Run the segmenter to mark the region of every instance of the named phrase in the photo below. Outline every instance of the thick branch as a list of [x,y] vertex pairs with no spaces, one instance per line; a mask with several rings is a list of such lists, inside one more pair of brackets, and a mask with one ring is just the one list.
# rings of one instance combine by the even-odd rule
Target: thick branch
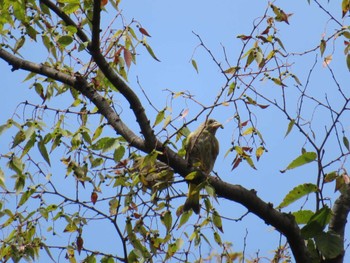
[[74,21],[49,0],[40,0],[47,6],[68,25],[74,26],[77,30],[77,36],[84,42],[89,42],[88,49],[94,60],[101,70],[105,76],[118,90],[125,98],[129,103],[131,108],[135,115],[140,127],[142,133],[144,137],[147,149],[147,152],[149,152],[156,148],[160,144],[157,140],[153,130],[150,125],[150,123],[145,113],[145,111],[138,97],[133,91],[115,72],[109,65],[105,58],[101,53],[98,46],[94,46],[97,44],[95,38],[100,29],[99,28],[99,24],[100,14],[99,14],[101,10],[100,6],[96,7],[98,1],[94,1],[94,6],[93,19],[96,19],[98,21],[93,21],[93,42],[91,42],[78,25],[76,25]]
[[[346,188],[336,200],[333,207],[332,212],[332,216],[329,225],[329,231],[333,231],[341,237],[343,241],[342,244],[344,244],[344,240],[345,228],[347,222],[347,218],[349,214],[350,210],[350,186],[348,185],[347,184]],[[333,259],[329,259],[323,262],[330,263],[339,263],[343,262],[344,258],[344,252],[345,254],[344,247],[343,248],[343,253],[337,257]]]
[[95,104],[99,111],[108,121],[111,126],[133,146],[141,150],[146,150],[146,148],[143,140],[134,134],[122,121],[119,116],[112,108],[106,99],[99,94],[84,78],[80,77],[74,77],[47,66],[40,64],[35,63],[21,59],[11,54],[0,47],[0,58],[8,62],[12,67],[12,71],[19,69],[22,69],[31,72],[37,73],[55,80],[59,81],[68,85],[78,90],[91,101]]
[[100,22],[101,4],[101,0],[94,0],[93,11],[92,30],[92,40],[90,46],[89,44],[89,49],[94,51],[95,52],[99,52],[100,48]]
[[[223,182],[214,177],[208,176],[210,183],[214,188],[217,194],[221,197],[241,204],[256,215],[285,235],[288,241],[297,262],[301,262],[306,263],[310,261],[308,252],[304,244],[304,241],[300,234],[300,230],[296,224],[293,217],[287,214],[282,213],[274,209],[272,205],[265,202],[258,198],[255,191],[250,191],[238,185],[234,185]],[[34,63],[18,58],[4,50],[0,46],[0,58],[8,62],[14,69],[12,70],[21,69],[40,74],[56,80],[71,86],[79,91],[96,105],[102,115],[105,116],[111,126],[130,143],[130,145],[147,153],[149,149],[145,146],[144,141],[133,133],[121,120],[119,116],[111,107],[107,100],[100,95],[92,87],[84,78],[80,76],[74,77],[60,72],[52,68]],[[184,177],[191,172],[184,159],[179,156],[173,151],[167,147],[163,147],[161,144],[156,148],[165,154],[159,156],[160,160],[170,165],[175,171]]]
[[304,240],[300,233],[300,229],[296,223],[293,216],[289,214],[282,213],[273,208],[272,204],[262,201],[256,194],[255,190],[250,190],[250,191],[239,185],[234,185],[221,181],[214,177],[210,177],[210,183],[215,189],[217,195],[229,200],[231,200],[239,203],[246,207],[249,211],[261,218],[265,223],[273,226],[274,227],[287,238],[289,244],[295,258],[296,262],[305,263],[311,262],[309,253],[305,245]]
[[[100,7],[96,7],[98,1],[94,0],[93,29],[92,43],[89,39],[70,17],[61,11],[58,7],[48,0],[40,0],[45,4],[63,20],[67,25],[71,25],[77,28],[77,36],[84,42],[89,42],[88,49],[94,60],[106,77],[120,92],[127,100],[136,117],[144,137],[145,141],[134,134],[121,120],[118,114],[111,108],[109,103],[90,86],[88,82],[81,76],[74,77],[60,72],[47,66],[37,64],[20,59],[0,48],[0,57],[13,66],[13,70],[22,69],[41,74],[71,86],[79,91],[96,105],[102,115],[105,116],[111,126],[130,143],[130,145],[145,152],[149,152],[155,148],[162,151],[165,155],[159,155],[159,159],[173,167],[175,171],[184,177],[192,170],[187,167],[186,162],[173,151],[157,141],[141,102],[138,97],[128,85],[115,73],[99,50],[99,41],[96,40],[99,34]],[[263,201],[257,197],[255,191],[250,191],[238,185],[233,185],[220,181],[213,177],[208,177],[209,181],[215,189],[218,196],[241,204],[269,224],[273,226],[287,238],[294,255],[297,262],[301,262],[306,263],[311,261],[303,239],[300,234],[300,230],[296,224],[293,217],[275,210],[273,206]]]

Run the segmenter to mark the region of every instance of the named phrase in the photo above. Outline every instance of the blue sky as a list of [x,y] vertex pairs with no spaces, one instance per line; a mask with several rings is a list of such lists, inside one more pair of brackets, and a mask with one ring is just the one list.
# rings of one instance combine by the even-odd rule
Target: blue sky
[[[161,62],[154,61],[145,50],[139,49],[140,54],[137,58],[137,65],[132,65],[129,75],[129,85],[141,94],[136,80],[137,76],[141,85],[159,109],[163,108],[169,95],[165,90],[180,91],[187,90],[194,94],[196,99],[208,104],[213,101],[218,90],[225,82],[218,68],[204,50],[196,47],[199,43],[193,32],[201,36],[205,44],[226,68],[222,46],[226,49],[230,62],[234,64],[241,47],[241,41],[235,37],[241,34],[249,34],[254,19],[262,15],[267,5],[267,1],[253,0],[241,1],[137,1],[123,1],[120,6],[127,22],[134,18],[153,36],[147,40]],[[232,172],[230,167],[233,156],[223,157],[230,145],[234,130],[234,124],[228,121],[234,113],[231,107],[224,107],[213,112],[213,116],[225,125],[225,129],[217,131],[221,149],[215,168],[223,180],[236,184],[240,184],[249,189],[256,189],[261,198],[276,205],[280,203],[287,192],[300,183],[314,182],[316,177],[316,168],[313,164],[282,174],[278,171],[287,166],[289,162],[299,155],[305,140],[294,131],[286,140],[284,136],[288,123],[287,119],[271,107],[256,112],[259,127],[264,136],[268,151],[257,164],[256,172],[244,164]],[[290,3],[276,0],[275,4],[293,15],[290,19],[290,25],[278,24],[281,38],[288,52],[299,52],[317,46],[324,31],[329,35],[333,32],[334,23],[313,3],[309,6],[306,0]],[[253,215],[248,215],[243,221],[235,222],[225,221],[224,228],[227,240],[233,242],[235,250],[243,250],[243,240],[248,230],[246,253],[253,258],[259,250],[261,255],[272,257],[272,250],[277,247],[279,236],[275,231]],[[41,103],[27,88],[27,83],[20,83],[27,74],[22,72],[12,72],[6,63],[0,61],[0,67],[4,92],[0,99],[0,125],[10,118],[19,102],[30,100]],[[335,88],[327,70],[322,67],[322,60],[319,56],[310,89],[322,98],[324,93]],[[308,72],[314,61],[315,53],[305,58],[293,57],[296,63],[293,69],[303,83],[305,82]],[[350,83],[342,52],[342,46],[338,45],[332,62],[343,83]],[[220,210],[223,216],[238,218],[247,211],[238,204],[220,201]],[[328,4],[323,0],[326,8],[339,18],[340,6],[339,1],[332,1]],[[322,129],[324,120],[322,112],[315,114],[315,127]],[[114,9],[107,6],[108,13],[102,15],[106,23],[115,13]],[[193,52],[199,68],[199,75],[195,71],[190,62]],[[36,59],[41,56],[39,51],[30,54],[24,50],[24,57]],[[275,89],[263,81],[260,86],[273,94]],[[186,104],[180,100],[173,110],[178,113]],[[196,108],[191,105],[188,119],[197,115]],[[147,106],[148,115],[154,118],[155,112]],[[291,91],[291,108],[297,100]],[[98,232],[107,234],[110,229],[102,227]],[[337,147],[330,145],[328,149],[331,153]],[[199,123],[194,123],[190,128],[194,130]],[[332,194],[333,186],[330,186],[327,193]],[[63,102],[58,99],[54,104],[58,105]],[[326,50],[325,54],[331,53],[331,48]],[[302,203],[298,203],[293,209],[300,207]],[[2,138],[2,146],[6,142]],[[345,130],[349,132],[349,125]]]

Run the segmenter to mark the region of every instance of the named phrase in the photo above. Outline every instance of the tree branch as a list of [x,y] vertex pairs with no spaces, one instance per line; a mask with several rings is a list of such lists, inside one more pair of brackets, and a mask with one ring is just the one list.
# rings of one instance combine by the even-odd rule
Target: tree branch
[[83,43],[84,42],[90,42],[89,38],[88,37],[79,26],[77,26],[75,22],[66,14],[57,6],[52,2],[48,0],[40,0],[40,2],[44,4],[50,9],[58,16],[68,25],[74,26],[77,30],[77,35]]
[[97,44],[95,38],[99,31],[99,19],[101,10],[97,3],[99,1],[94,1],[93,19],[97,19],[97,21],[93,21],[93,41],[92,43],[76,23],[68,16],[49,0],[40,0],[47,6],[68,25],[74,26],[77,30],[77,36],[84,42],[89,42],[88,47],[87,47],[94,60],[101,70],[105,76],[118,90],[125,98],[129,102],[131,110],[133,111],[145,140],[145,143],[147,150],[146,152],[150,152],[158,146],[159,146],[159,142],[157,140],[153,130],[147,117],[144,109],[137,95],[133,91],[115,72],[109,65],[105,58],[101,53],[98,46],[93,46]]
[[287,238],[289,244],[296,261],[296,262],[305,263],[312,262],[308,251],[305,245],[303,237],[301,236],[300,229],[296,223],[293,216],[289,214],[279,212],[279,211],[273,208],[273,204],[265,202],[258,197],[255,190],[249,190],[239,185],[233,185],[219,180],[215,177],[210,176],[209,179],[210,184],[214,187],[217,195],[229,200],[240,203],[251,212],[261,218],[265,223],[273,226],[274,227]]
[[88,47],[89,49],[94,51],[95,52],[99,52],[100,50],[100,22],[101,4],[101,0],[94,0],[93,11],[92,30],[92,40],[90,46]]
[[[207,176],[202,179],[204,180],[208,179],[210,183],[214,188],[218,196],[241,204],[253,213],[265,221],[265,223],[271,225],[286,236],[291,248],[297,262],[301,262],[305,263],[310,262],[309,254],[304,244],[304,240],[301,236],[299,227],[296,224],[292,216],[278,211],[274,209],[272,204],[264,202],[257,196],[255,191],[246,189],[242,186],[230,184],[219,180],[215,177],[211,176]],[[122,121],[117,113],[113,110],[108,102],[95,90],[89,84],[82,76],[78,75],[74,77],[63,73],[47,66],[41,65],[18,58],[0,47],[0,58],[8,62],[14,68],[11,70],[21,69],[40,74],[51,78],[71,86],[79,91],[91,101],[98,108],[100,113],[106,118],[111,126],[130,143],[130,145],[144,152],[148,152],[149,148],[145,145],[144,141],[133,133]],[[174,171],[184,177],[192,171],[187,165],[186,161],[171,149],[159,143],[157,149],[164,153],[157,158],[166,163],[174,169]]]
[[[346,188],[336,200],[332,209],[332,216],[329,225],[329,231],[333,231],[341,237],[343,241],[342,243],[344,246],[344,241],[345,227],[347,222],[347,218],[349,214],[350,210],[350,186],[348,185],[347,184]],[[338,263],[343,262],[344,258],[344,252],[345,254],[344,247],[343,248],[343,252],[337,257],[333,259],[329,259],[324,261],[326,263]]]
[[99,111],[107,120],[111,126],[133,146],[141,150],[146,151],[146,147],[144,141],[139,137],[132,132],[124,123],[120,118],[120,117],[110,106],[107,100],[98,93],[83,77],[79,76],[74,77],[47,66],[40,64],[35,63],[21,59],[11,54],[0,47],[0,58],[8,62],[12,67],[12,71],[20,69],[40,74],[66,84],[74,88],[79,91],[85,96],[93,103],[95,104]]
[[[110,107],[109,103],[90,86],[86,79],[79,75],[73,77],[46,66],[40,65],[20,59],[0,48],[0,57],[7,61],[13,66],[13,70],[18,69],[22,69],[41,74],[71,86],[79,91],[95,104],[103,116],[105,116],[111,126],[120,134],[134,147],[145,152],[149,152],[154,149],[161,150],[164,154],[157,157],[162,161],[170,165],[178,173],[184,177],[191,172],[184,159],[179,156],[169,148],[165,146],[157,140],[151,127],[141,102],[138,97],[133,91],[115,72],[109,65],[99,49],[100,14],[101,10],[99,1],[95,0],[94,5],[92,39],[91,43],[85,34],[75,23],[71,18],[61,11],[58,7],[48,0],[40,0],[45,4],[63,20],[66,24],[71,25],[77,28],[77,36],[84,42],[89,42],[88,49],[94,60],[106,77],[120,92],[125,97],[134,113],[138,122],[145,140],[143,140],[134,134],[121,120],[119,115]],[[304,244],[304,240],[300,234],[300,230],[292,216],[278,211],[273,208],[272,204],[267,203],[258,198],[255,191],[250,191],[238,185],[234,185],[218,180],[214,177],[208,177],[210,183],[215,189],[218,196],[241,204],[253,213],[264,220],[268,224],[274,226],[277,230],[285,235],[288,241],[297,262],[301,262],[305,263],[310,262],[309,254]]]

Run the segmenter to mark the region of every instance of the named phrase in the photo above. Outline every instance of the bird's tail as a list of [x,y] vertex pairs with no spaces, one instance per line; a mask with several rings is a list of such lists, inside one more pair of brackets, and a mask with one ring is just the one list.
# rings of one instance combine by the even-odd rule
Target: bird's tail
[[189,191],[188,196],[185,202],[183,210],[186,212],[192,209],[195,212],[193,213],[199,214],[200,210],[200,203],[199,205],[200,193],[198,189],[197,190],[197,185],[192,183],[189,183]]

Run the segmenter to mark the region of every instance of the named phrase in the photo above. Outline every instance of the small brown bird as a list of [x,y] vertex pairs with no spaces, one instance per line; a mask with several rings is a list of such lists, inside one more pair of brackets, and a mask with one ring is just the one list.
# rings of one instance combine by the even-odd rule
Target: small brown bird
[[[213,119],[209,119],[200,125],[194,132],[190,133],[187,139],[186,144],[186,160],[191,167],[196,167],[205,174],[209,174],[212,170],[214,166],[215,161],[219,152],[219,143],[215,136],[216,131],[219,127],[223,128],[222,124]],[[197,184],[189,182],[189,192],[183,209],[185,212],[191,209],[197,214],[199,214],[200,208],[199,200],[200,196],[200,189],[198,189]]]

